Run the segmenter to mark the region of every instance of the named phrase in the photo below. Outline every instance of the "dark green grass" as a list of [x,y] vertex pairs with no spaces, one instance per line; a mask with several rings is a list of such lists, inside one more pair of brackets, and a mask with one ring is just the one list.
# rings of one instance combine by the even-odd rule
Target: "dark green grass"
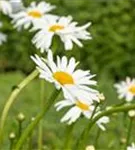
[[[9,144],[8,135],[11,131],[17,133],[18,125],[16,120],[16,116],[21,112],[23,112],[26,118],[24,122],[23,127],[24,129],[30,122],[32,117],[36,116],[40,110],[40,79],[36,79],[30,83],[20,94],[14,103],[12,107],[9,112],[8,119],[7,119],[4,131],[4,141],[3,150],[9,150]],[[45,149],[50,150],[64,149],[63,147],[66,129],[66,124],[62,124],[59,122],[61,117],[63,116],[66,110],[60,112],[56,112],[53,106],[45,116],[42,123],[44,128],[43,135],[43,142]],[[127,129],[123,127],[128,125],[129,118],[124,119],[122,113],[118,115],[114,114],[111,118],[111,122],[107,126],[107,131],[101,133],[98,143],[98,149],[106,150],[118,150],[123,149],[123,144],[121,143],[121,139],[126,137]],[[13,73],[4,73],[0,75],[0,113],[1,113],[5,103],[11,92],[13,87],[19,83],[25,76],[19,72],[15,72]],[[98,82],[99,82],[98,88],[105,94],[106,98],[104,105],[105,106],[112,104],[120,103],[120,100],[117,100],[117,96],[113,87],[113,81],[106,77],[101,77]],[[76,124],[74,128],[73,135],[71,144],[75,145],[74,144],[84,128],[88,124],[89,120],[84,119],[80,119]],[[90,135],[87,146],[93,144],[95,140],[98,127],[94,126],[91,131]],[[46,101],[54,87],[50,83],[45,82],[45,94],[44,101]],[[32,136],[32,146],[34,150],[37,149],[37,141],[38,133],[36,128]],[[133,142],[135,133],[134,126],[133,128],[130,143]],[[62,100],[59,96],[58,100]],[[26,147],[24,146],[24,149],[29,149]],[[26,139],[26,146],[28,142]],[[135,122],[134,125],[135,127]]]

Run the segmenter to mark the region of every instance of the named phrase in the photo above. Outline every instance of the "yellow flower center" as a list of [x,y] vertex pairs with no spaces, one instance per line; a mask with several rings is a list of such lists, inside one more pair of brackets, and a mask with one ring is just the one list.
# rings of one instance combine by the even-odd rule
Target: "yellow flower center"
[[31,11],[27,14],[30,16],[34,18],[41,18],[42,16],[42,14],[38,11],[34,10],[36,11]]
[[135,85],[133,85],[129,87],[129,91],[133,94],[135,94]]
[[57,71],[59,72],[55,72],[53,75],[53,76],[61,85],[70,84],[74,84],[74,82],[73,77],[69,74],[65,72],[61,71]]
[[77,106],[81,109],[87,111],[89,110],[89,105],[83,103],[78,100],[76,103],[76,107]]
[[60,30],[64,29],[64,26],[60,25],[52,25],[49,29],[49,31],[54,32],[58,31],[56,30]]

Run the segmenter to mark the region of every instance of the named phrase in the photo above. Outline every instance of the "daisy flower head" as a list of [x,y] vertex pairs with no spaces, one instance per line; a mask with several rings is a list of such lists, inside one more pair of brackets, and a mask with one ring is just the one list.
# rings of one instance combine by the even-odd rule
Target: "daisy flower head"
[[4,12],[2,13],[6,15],[10,15],[12,12],[12,8],[10,2],[6,0],[0,0],[0,11]]
[[61,120],[61,122],[67,122],[68,125],[69,123],[69,125],[73,123],[82,115],[83,115],[88,119],[90,119],[91,116],[93,111],[94,111],[95,106],[91,103],[89,102],[91,101],[84,100],[80,100],[76,97],[77,98],[73,97],[73,99],[67,98],[63,99],[65,100],[60,101],[55,104],[56,110],[57,111],[58,111],[65,107],[70,106],[71,106],[70,110],[67,112]]
[[127,150],[135,150],[135,144],[133,142],[132,145],[127,147]]
[[119,95],[119,97],[120,99],[125,98],[126,101],[128,102],[132,101],[135,95],[135,79],[132,79],[128,77],[127,76],[126,81],[122,81],[119,83],[114,85],[117,90],[117,92]]
[[98,101],[97,91],[93,89],[88,87],[88,86],[93,85],[91,86],[96,85],[97,82],[91,79],[96,75],[92,75],[91,76],[90,71],[84,71],[80,69],[76,69],[76,68],[78,64],[73,57],[68,60],[67,57],[63,56],[61,59],[58,55],[55,63],[53,59],[53,55],[51,50],[48,51],[47,59],[41,58],[37,55],[31,57],[34,62],[35,62],[40,73],[40,78],[42,78],[50,82],[55,84],[56,88],[58,89],[62,88],[64,93],[68,96],[71,95],[77,95],[79,91],[79,94],[82,99],[83,98],[85,94],[86,95],[92,99],[93,99]]
[[72,22],[73,18],[70,16],[67,17],[60,17],[55,19],[51,17],[49,18],[43,19],[45,20],[40,20],[40,22],[36,22],[35,21],[33,30],[39,30],[36,34],[32,40],[33,44],[35,44],[38,49],[41,49],[42,52],[47,51],[50,47],[52,43],[52,40],[54,35],[58,35],[63,43],[66,50],[71,50],[73,47],[73,43],[77,44],[80,47],[84,46],[83,45],[80,41],[81,40],[86,40],[91,39],[90,33],[87,31],[86,30],[90,25],[92,23],[88,23],[82,26],[77,26],[78,23],[73,21]]
[[[6,42],[7,38],[8,37],[4,34],[0,32],[0,44],[1,46],[3,42]],[[2,23],[0,21],[0,29],[2,27]]]
[[38,21],[44,17],[53,17],[53,15],[48,14],[49,12],[55,8],[56,7],[49,4],[51,3],[47,3],[42,1],[43,2],[39,2],[38,5],[36,2],[32,2],[29,7],[25,8],[23,8],[25,9],[17,13],[12,15],[13,21],[11,21],[15,24],[14,26],[15,28],[20,29],[21,27],[25,27],[23,28],[28,29],[31,25],[33,22],[34,21]]

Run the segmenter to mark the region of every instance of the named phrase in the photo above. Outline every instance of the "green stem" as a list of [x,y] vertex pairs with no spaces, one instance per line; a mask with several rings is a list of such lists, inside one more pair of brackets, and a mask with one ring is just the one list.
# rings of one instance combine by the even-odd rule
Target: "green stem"
[[99,105],[99,103],[97,102],[94,109],[90,118],[90,120],[92,120],[94,115],[96,112],[97,108]]
[[[38,150],[42,150],[42,148],[43,142],[42,144],[43,140],[43,130],[42,121],[41,119],[39,123],[38,134]],[[45,88],[45,84],[44,80],[40,80],[40,88],[41,86],[40,93],[40,103],[41,111],[43,109],[44,103],[44,98]]]
[[67,126],[66,132],[66,136],[63,149],[68,150],[70,150],[72,138],[72,134],[75,123],[74,123],[69,126]]
[[10,140],[10,150],[13,150],[13,146],[14,140]]
[[[96,113],[97,107],[98,107],[100,103],[96,103],[95,107],[90,118],[90,120],[91,122],[93,118],[95,113]],[[85,131],[83,131],[82,135],[81,133],[81,137],[85,137],[83,136],[87,133],[84,133],[89,131],[88,130],[87,128],[87,130],[85,129]],[[80,142],[79,139],[76,144],[77,148]]]
[[133,118],[130,118],[130,120],[128,128],[127,136],[126,140],[125,149],[126,150],[130,140],[131,130],[132,130]]
[[0,121],[0,144],[2,144],[3,132],[5,130],[3,130],[7,116],[10,108],[18,95],[34,78],[38,75],[38,71],[36,70],[35,70],[28,76],[17,86],[16,87],[12,92],[7,100],[3,110],[2,113]]
[[60,91],[55,90],[48,101],[43,110],[36,116],[34,121],[30,123],[30,124],[24,131],[22,135],[16,144],[14,150],[20,150],[25,141],[29,136],[40,121],[44,116],[47,111],[52,105],[54,101],[57,97],[59,95]]
[[98,140],[100,136],[101,130],[99,127],[97,130],[97,132],[94,145],[96,149],[98,146]]
[[94,118],[93,119],[84,130],[78,140],[78,144],[76,149],[84,149],[85,145],[86,140],[87,141],[89,133],[91,129],[96,122],[98,120],[104,116],[106,116],[110,115],[114,113],[117,113],[130,110],[135,109],[135,104],[130,104],[132,105],[126,105],[117,107],[111,108],[108,110],[106,110],[100,113]]
[[18,139],[21,135],[22,131],[22,122],[21,121],[17,122],[19,123],[18,134]]

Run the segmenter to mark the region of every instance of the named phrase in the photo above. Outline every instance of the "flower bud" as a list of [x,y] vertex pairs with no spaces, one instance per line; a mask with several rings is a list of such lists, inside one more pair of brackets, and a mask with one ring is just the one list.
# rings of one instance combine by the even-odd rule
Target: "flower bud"
[[95,150],[95,147],[93,145],[89,145],[85,147],[87,148],[84,150]]
[[103,93],[99,93],[98,96],[98,97],[100,101],[100,102],[104,102],[105,101],[105,97]]
[[32,116],[31,121],[34,121],[35,119],[35,117],[33,117]]
[[17,120],[21,122],[23,122],[25,119],[25,117],[23,113],[19,113],[17,117]]
[[132,110],[128,111],[128,113],[129,117],[134,118],[135,116],[135,110]]
[[11,132],[9,135],[9,139],[11,140],[15,139],[16,136],[14,132]]
[[121,138],[120,141],[122,144],[125,144],[127,140],[125,139],[127,138]]

